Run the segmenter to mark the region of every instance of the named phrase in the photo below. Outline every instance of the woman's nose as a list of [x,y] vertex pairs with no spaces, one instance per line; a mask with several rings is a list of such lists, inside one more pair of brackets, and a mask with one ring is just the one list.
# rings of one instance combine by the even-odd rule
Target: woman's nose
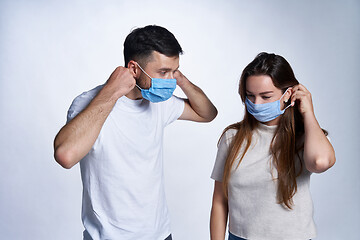
[[254,100],[254,104],[261,104],[261,99],[259,97],[255,97]]

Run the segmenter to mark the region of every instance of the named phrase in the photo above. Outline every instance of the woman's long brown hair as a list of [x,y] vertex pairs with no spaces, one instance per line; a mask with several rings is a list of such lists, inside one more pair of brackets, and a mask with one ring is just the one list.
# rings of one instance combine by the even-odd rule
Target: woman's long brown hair
[[[272,164],[276,167],[278,174],[277,180],[278,188],[277,197],[278,203],[282,204],[290,209],[293,203],[292,198],[297,190],[296,177],[301,174],[303,166],[299,158],[295,157],[304,146],[301,140],[304,134],[304,124],[302,116],[297,107],[287,109],[281,117],[270,146],[270,151],[273,158]],[[260,53],[244,70],[240,79],[239,92],[242,102],[245,103],[246,93],[246,81],[249,76],[260,75],[265,75],[270,76],[273,82],[274,86],[285,92],[287,88],[300,84],[296,79],[290,64],[282,57],[278,55],[265,53]],[[245,110],[244,119],[240,122],[230,125],[224,130],[223,134],[230,129],[236,129],[238,130],[231,143],[230,150],[225,163],[223,181],[223,187],[227,198],[228,196],[227,190],[232,168],[240,153],[240,158],[236,168],[238,167],[251,144],[253,130],[257,128],[258,122],[252,115],[248,113],[245,104]],[[294,162],[299,159],[299,163]]]

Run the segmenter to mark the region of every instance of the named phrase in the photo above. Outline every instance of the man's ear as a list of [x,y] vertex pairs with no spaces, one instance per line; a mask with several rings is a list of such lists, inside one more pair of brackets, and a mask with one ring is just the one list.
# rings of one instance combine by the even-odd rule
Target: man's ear
[[291,87],[289,87],[286,91],[284,95],[284,99],[283,97],[285,103],[287,103],[291,97],[291,96],[293,92],[293,88]]
[[134,78],[137,79],[139,78],[141,73],[139,72],[141,71],[138,66],[136,62],[132,60],[130,60],[127,65],[127,67],[132,75],[133,75]]

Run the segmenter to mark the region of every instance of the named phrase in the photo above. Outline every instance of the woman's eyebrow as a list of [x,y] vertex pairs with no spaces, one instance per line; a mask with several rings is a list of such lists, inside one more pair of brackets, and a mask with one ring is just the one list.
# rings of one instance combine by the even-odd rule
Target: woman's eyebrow
[[[273,91],[267,91],[259,93],[261,95],[273,93]],[[252,94],[252,92],[248,91],[247,89],[246,92],[248,94]]]
[[269,94],[269,93],[273,93],[273,91],[267,91],[265,92],[261,92],[260,95]]

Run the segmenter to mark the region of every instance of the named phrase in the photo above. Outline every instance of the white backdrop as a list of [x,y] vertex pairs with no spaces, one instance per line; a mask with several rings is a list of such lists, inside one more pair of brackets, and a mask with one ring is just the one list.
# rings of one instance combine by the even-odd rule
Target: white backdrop
[[[174,240],[209,239],[209,215],[211,204],[213,181],[209,178],[214,162],[217,141],[223,129],[231,123],[241,120],[244,108],[237,93],[238,80],[244,67],[261,51],[274,52],[284,56],[291,64],[299,81],[312,92],[317,117],[322,127],[328,130],[336,151],[337,164],[325,174],[313,175],[311,188],[313,196],[319,240],[344,239],[360,239],[360,195],[359,126],[360,108],[357,103],[360,86],[359,82],[360,50],[360,2],[355,0],[327,1],[234,1],[142,1],[101,1],[89,0],[55,1],[35,0],[31,1],[1,0],[0,5],[0,217],[0,239],[27,239],[46,240],[81,239],[83,229],[80,218],[82,189],[78,164],[70,170],[63,169],[54,161],[52,145],[55,135],[65,122],[66,112],[75,96],[104,82],[116,66],[123,65],[123,41],[132,28],[153,24],[164,26],[174,33],[186,53],[180,59],[180,70],[192,81],[203,89],[218,108],[220,114],[213,122],[206,124],[178,121],[167,128],[165,136],[165,170],[168,205],[171,213]],[[176,94],[183,95],[178,89]]]

